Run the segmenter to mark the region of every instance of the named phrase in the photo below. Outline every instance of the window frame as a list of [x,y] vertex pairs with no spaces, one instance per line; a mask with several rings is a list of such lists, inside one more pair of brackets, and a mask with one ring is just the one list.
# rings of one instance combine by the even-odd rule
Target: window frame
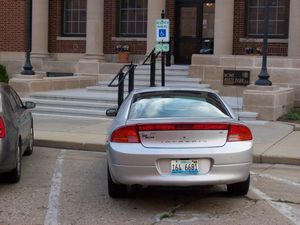
[[[78,33],[78,34],[65,33],[65,11],[66,1],[67,1],[69,0],[64,0],[62,1],[61,2],[61,36],[64,37],[86,37],[86,36],[87,31],[86,30],[85,34],[82,34]],[[87,30],[87,8],[86,9],[86,19],[85,24]],[[87,5],[87,0],[86,3]]]
[[[117,20],[116,24],[117,34],[118,37],[147,37],[147,34],[148,28],[146,23],[146,31],[145,34],[123,34],[120,32],[121,26],[121,6],[122,0],[118,0],[117,9],[117,14],[116,18]],[[146,9],[147,18],[146,22],[148,21],[148,1],[150,0],[147,0]],[[137,1],[139,0],[135,0]],[[136,21],[135,22],[136,24]]]
[[[268,35],[268,38],[273,39],[287,39],[289,35],[289,18],[290,0],[286,0],[286,8],[285,25],[286,25],[284,30],[285,34],[283,35]],[[263,38],[263,34],[260,35],[248,34],[248,17],[249,1],[251,0],[246,0],[245,7],[245,15],[244,22],[245,32],[245,37],[254,38]]]

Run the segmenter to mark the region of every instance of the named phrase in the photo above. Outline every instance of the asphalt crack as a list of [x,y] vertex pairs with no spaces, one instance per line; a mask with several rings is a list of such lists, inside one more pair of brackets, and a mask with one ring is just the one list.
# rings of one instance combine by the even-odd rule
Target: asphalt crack
[[175,215],[177,210],[190,203],[188,202],[184,203],[181,203],[173,207],[171,207],[169,211],[163,212],[155,215],[153,219],[155,221],[150,225],[154,225],[156,224],[164,219],[173,217]]
[[296,202],[287,200],[278,199],[276,200],[271,200],[272,202],[283,203],[296,205],[300,205],[300,202]]

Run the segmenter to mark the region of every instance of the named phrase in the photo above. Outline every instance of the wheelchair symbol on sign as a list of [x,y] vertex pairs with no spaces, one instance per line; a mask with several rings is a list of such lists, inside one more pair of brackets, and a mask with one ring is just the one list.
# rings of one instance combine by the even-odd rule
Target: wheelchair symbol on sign
[[166,37],[166,29],[159,29],[159,37]]

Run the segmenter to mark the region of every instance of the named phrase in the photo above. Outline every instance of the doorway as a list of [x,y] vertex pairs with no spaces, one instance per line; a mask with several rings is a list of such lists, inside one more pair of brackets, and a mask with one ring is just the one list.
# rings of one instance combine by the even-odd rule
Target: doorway
[[191,64],[191,60],[192,54],[213,54],[214,30],[214,23],[215,5],[214,0],[178,0],[176,3],[176,15],[175,38],[175,45],[174,60],[176,64]]

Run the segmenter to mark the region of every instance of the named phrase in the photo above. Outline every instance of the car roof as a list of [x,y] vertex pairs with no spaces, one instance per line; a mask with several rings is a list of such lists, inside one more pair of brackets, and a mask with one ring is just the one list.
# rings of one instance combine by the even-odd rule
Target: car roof
[[148,93],[152,92],[169,91],[187,91],[204,92],[213,93],[217,94],[218,92],[214,90],[210,89],[201,88],[189,87],[149,87],[151,88],[146,88],[136,89],[132,92],[135,94]]

